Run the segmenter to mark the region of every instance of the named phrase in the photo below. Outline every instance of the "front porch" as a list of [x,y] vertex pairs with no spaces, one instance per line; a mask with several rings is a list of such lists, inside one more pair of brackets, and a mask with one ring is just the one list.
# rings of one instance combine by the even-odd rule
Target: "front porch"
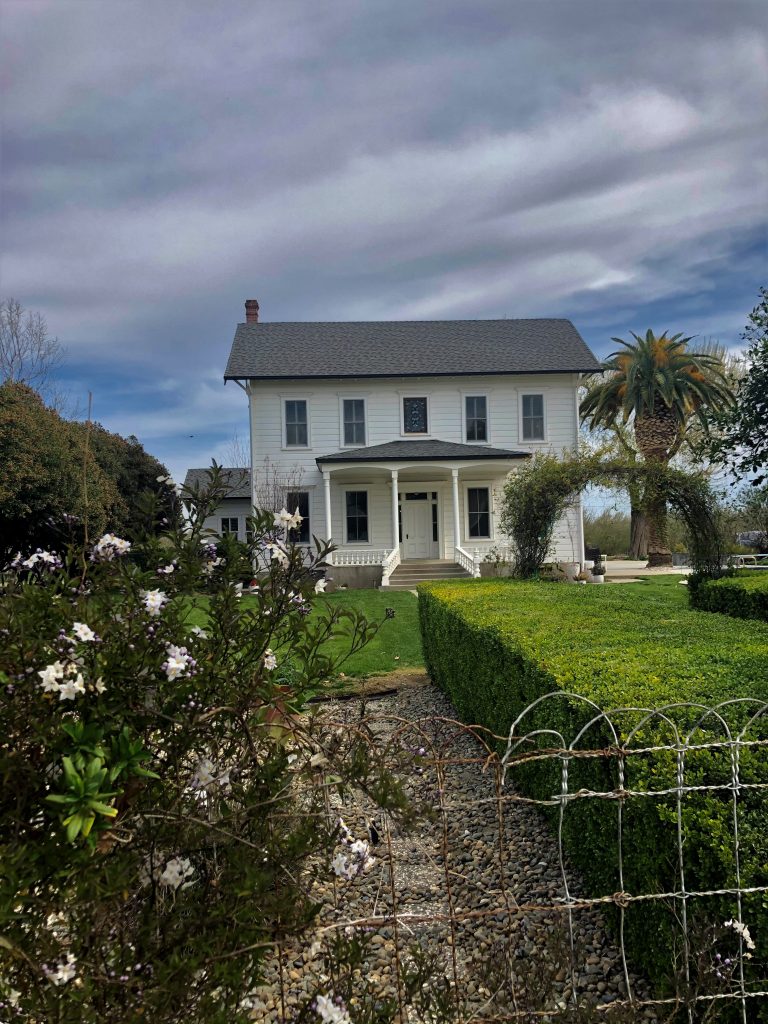
[[323,479],[323,501],[328,533],[338,547],[331,557],[338,581],[349,574],[347,585],[411,587],[427,578],[478,577],[483,558],[496,542],[495,499],[507,475],[527,453],[436,441],[404,441],[341,452],[316,460]]

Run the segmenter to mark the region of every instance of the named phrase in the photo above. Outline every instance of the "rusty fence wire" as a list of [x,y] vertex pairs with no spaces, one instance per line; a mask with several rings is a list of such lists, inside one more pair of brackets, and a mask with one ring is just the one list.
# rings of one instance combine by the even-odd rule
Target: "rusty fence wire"
[[[325,826],[339,828],[338,854],[330,865],[319,865],[303,883],[321,909],[308,935],[279,939],[262,986],[252,994],[253,1018],[267,1021],[378,1020],[456,1022],[547,1021],[768,1021],[768,984],[765,979],[766,878],[757,870],[768,805],[768,703],[736,699],[711,707],[682,703],[660,708],[603,709],[579,695],[559,692],[540,697],[518,716],[506,737],[456,721],[446,700],[433,715],[398,703],[393,714],[375,701],[332,702],[316,716],[303,746],[325,788]],[[353,794],[336,786],[333,765],[352,758],[377,768]],[[632,952],[638,936],[654,949],[665,980],[652,986]],[[381,772],[402,798],[402,813],[380,812]],[[718,856],[702,875],[702,838],[712,838]],[[605,842],[587,852],[587,827],[594,838],[598,815]],[[600,861],[598,872],[590,871],[589,858]],[[597,890],[595,877],[611,881]],[[635,872],[639,856],[646,873]]]

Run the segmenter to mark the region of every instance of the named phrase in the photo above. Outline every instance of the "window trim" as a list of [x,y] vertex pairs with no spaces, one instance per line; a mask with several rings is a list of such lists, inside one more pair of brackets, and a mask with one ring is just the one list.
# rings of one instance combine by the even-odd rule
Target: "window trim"
[[[372,547],[371,514],[370,488],[366,486],[344,486],[342,492],[342,514],[344,542],[345,546],[360,547]],[[348,535],[348,525],[346,497],[347,493],[366,493],[366,498],[367,512],[368,540],[364,541],[350,541]]]
[[[462,390],[461,395],[462,423],[462,435],[463,443],[488,446],[492,444],[491,437],[490,394],[488,391],[475,390]],[[486,405],[486,441],[470,441],[467,437],[467,398],[484,398]]]
[[[494,488],[490,483],[478,482],[469,482],[464,485],[464,539],[466,543],[494,540],[495,536],[494,495]],[[488,492],[489,504],[489,535],[480,537],[481,536],[474,537],[470,535],[469,528],[469,503],[468,492],[472,489],[484,489]]]
[[[281,450],[296,451],[306,451],[312,448],[310,396],[305,393],[293,394],[288,393],[280,395],[281,407]],[[286,404],[289,401],[303,401],[306,403],[307,423],[307,445],[302,445],[288,444],[287,437]]]
[[[418,391],[398,391],[400,426],[400,433],[401,437],[410,438],[426,438],[432,435],[431,429],[432,421],[431,398],[431,393],[423,390]],[[427,411],[427,431],[418,433],[405,431],[405,425],[404,402],[408,398],[416,398],[425,399]]]
[[[367,395],[355,393],[339,394],[339,447],[351,449],[365,447],[369,442],[368,417],[368,406]],[[344,404],[347,401],[362,401],[364,406],[364,432],[365,438],[363,442],[345,443],[345,434]]]
[[[539,445],[549,443],[548,416],[548,401],[546,389],[542,388],[537,390],[519,390],[517,395],[518,401],[518,431],[519,443],[527,445]],[[523,433],[523,399],[530,396],[542,397],[543,417],[543,437],[539,438],[524,438]]]
[[[222,516],[219,517],[219,532],[222,537],[226,534],[229,535],[233,535],[237,538],[239,538],[240,528],[240,516],[232,515]],[[230,529],[225,530],[223,524],[226,519],[230,523],[234,520],[236,527],[234,530]]]

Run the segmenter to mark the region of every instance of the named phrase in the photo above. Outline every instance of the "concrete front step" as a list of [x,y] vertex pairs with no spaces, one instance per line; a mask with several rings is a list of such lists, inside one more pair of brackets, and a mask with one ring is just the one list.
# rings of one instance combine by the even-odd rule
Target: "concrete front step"
[[414,589],[418,583],[434,580],[470,578],[470,575],[457,564],[441,560],[419,560],[400,564],[391,575],[389,587],[393,589]]

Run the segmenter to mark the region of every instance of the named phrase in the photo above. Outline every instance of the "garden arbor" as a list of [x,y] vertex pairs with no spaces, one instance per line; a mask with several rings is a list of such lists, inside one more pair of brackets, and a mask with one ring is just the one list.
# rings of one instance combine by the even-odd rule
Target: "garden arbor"
[[691,565],[695,572],[707,576],[719,575],[724,557],[724,547],[716,501],[708,482],[702,474],[688,473],[658,462],[632,463],[602,459],[596,456],[573,456],[562,460],[548,455],[539,455],[507,481],[502,495],[500,527],[509,536],[515,557],[515,576],[528,579],[537,575],[547,558],[556,523],[583,490],[590,484],[627,489],[641,484],[649,514],[658,516],[654,523],[657,538],[664,539],[667,504],[675,509],[683,520],[688,536]]

